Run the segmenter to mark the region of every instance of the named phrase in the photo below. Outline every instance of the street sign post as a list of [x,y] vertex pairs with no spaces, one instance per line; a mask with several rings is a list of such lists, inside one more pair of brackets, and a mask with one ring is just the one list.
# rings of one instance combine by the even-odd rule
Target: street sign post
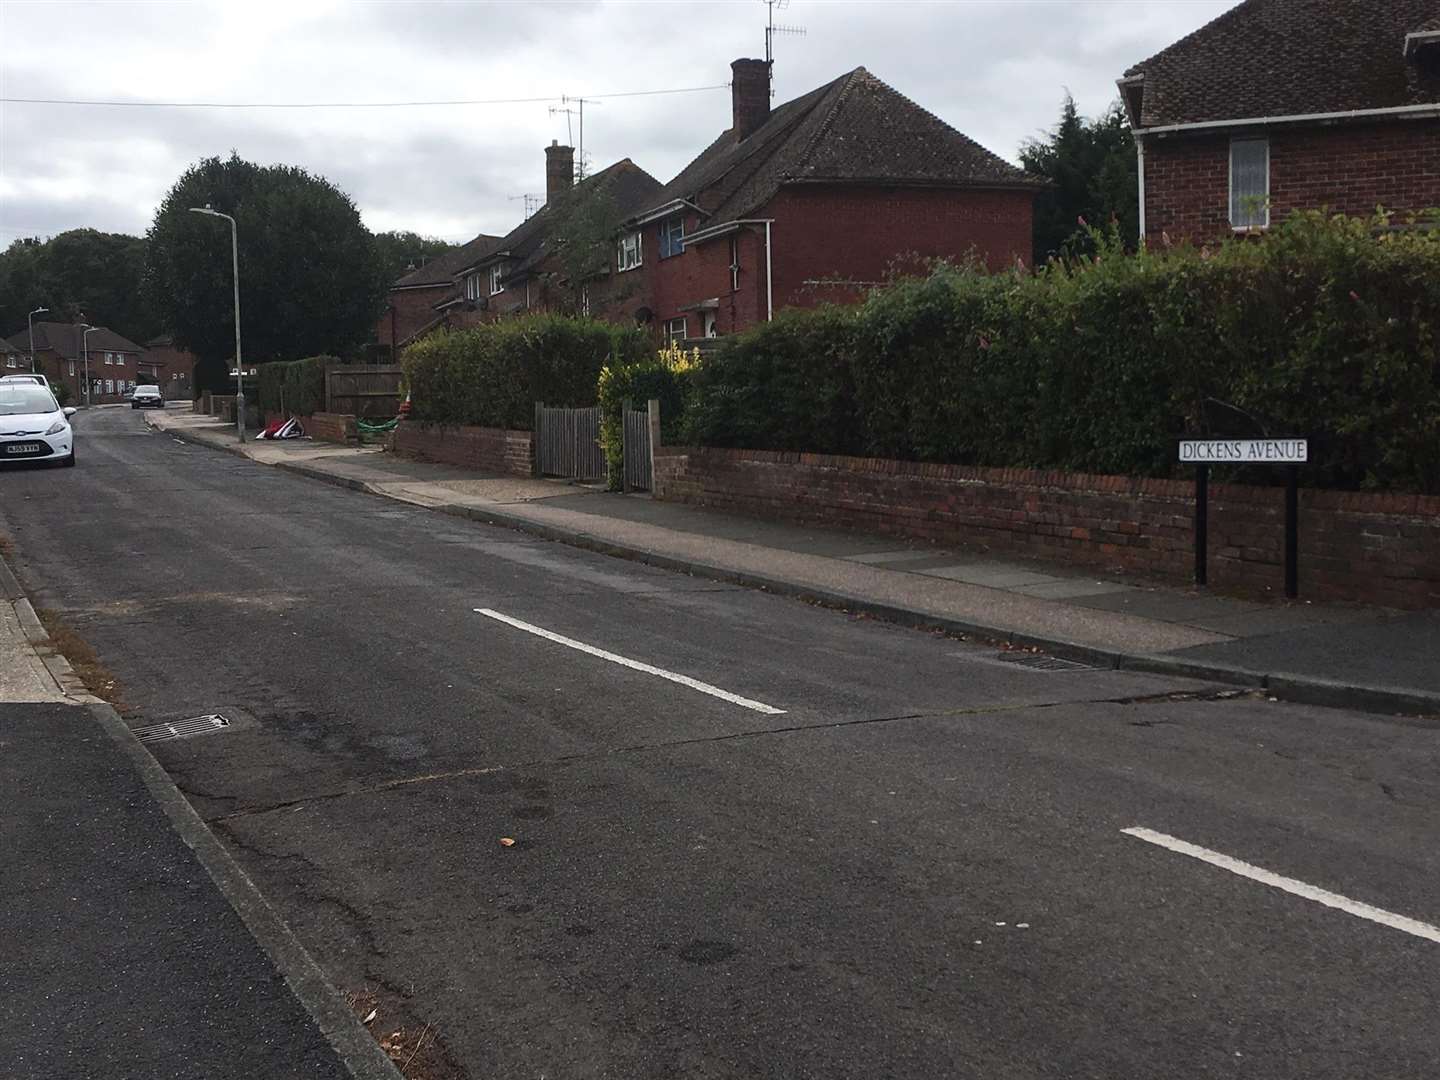
[[1304,439],[1246,439],[1242,440],[1180,440],[1179,461],[1196,466],[1195,493],[1195,584],[1202,586],[1207,585],[1208,539],[1208,487],[1209,467],[1213,464],[1280,464],[1286,466],[1285,525],[1285,595],[1293,600],[1298,594],[1298,466],[1308,460],[1308,441]]

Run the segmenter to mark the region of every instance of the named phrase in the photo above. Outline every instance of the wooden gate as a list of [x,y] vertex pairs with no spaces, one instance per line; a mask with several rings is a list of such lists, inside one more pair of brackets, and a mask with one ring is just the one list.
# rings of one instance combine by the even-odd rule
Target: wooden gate
[[606,475],[606,461],[600,441],[601,411],[599,407],[574,409],[568,408],[550,408],[537,403],[535,423],[537,466],[541,475],[565,477],[582,480],[603,479]]
[[648,410],[635,410],[626,402],[623,408],[623,462],[625,490],[643,490],[648,491],[652,489],[652,456],[650,416]]
[[388,419],[397,415],[402,398],[400,387],[402,368],[397,365],[371,365],[346,364],[342,365],[327,365],[325,371],[325,412],[347,414],[366,419]]

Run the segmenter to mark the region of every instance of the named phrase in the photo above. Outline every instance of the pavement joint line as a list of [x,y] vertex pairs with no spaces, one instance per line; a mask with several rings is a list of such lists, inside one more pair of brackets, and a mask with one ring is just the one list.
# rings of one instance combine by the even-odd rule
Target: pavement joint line
[[[67,694],[83,705],[132,766],[173,827],[279,972],[354,1080],[404,1080],[398,1069],[359,1021],[329,979],[171,779],[168,773],[140,742],[111,705],[84,692]],[[39,648],[32,631],[37,627],[48,655],[42,658],[62,688],[81,686],[80,680],[50,640],[4,559],[0,556],[0,587],[19,596],[12,601],[17,610],[27,609],[27,640]]]
[[[893,723],[911,720],[932,720],[966,716],[1003,715],[1022,712],[1047,710],[1068,705],[1106,705],[1131,706],[1151,704],[1226,701],[1247,693],[1243,690],[1230,689],[1210,691],[1174,691],[1134,697],[1053,700],[1010,704],[987,704],[882,716],[795,724],[686,739],[628,745],[505,764],[442,771],[395,779],[371,786],[347,788],[261,806],[243,808],[210,817],[206,821],[222,825],[229,820],[303,808],[318,803],[345,798],[384,793],[415,784],[441,782],[493,774],[560,766],[618,755],[656,752],[693,746]],[[236,797],[195,793],[202,797],[218,800]]]
[[759,713],[770,715],[783,715],[786,711],[724,690],[711,684],[593,646],[488,608],[474,608],[476,613],[547,640],[630,669],[652,675]]
[[1136,838],[1176,853],[1185,855],[1240,876],[1363,919],[1440,944],[1440,927],[1385,910],[1265,869],[1232,857],[1148,828],[1136,826],[1120,830],[1123,834]]
[[1385,714],[1391,722],[1430,729],[1440,728],[1440,694],[1397,687],[1347,683],[1315,677],[1248,670],[1221,663],[1160,654],[1132,653],[1098,648],[1061,638],[1015,632],[1006,628],[940,616],[784,581],[748,571],[735,570],[622,544],[578,530],[561,529],[494,508],[424,501],[386,490],[380,486],[297,462],[262,462],[234,443],[222,443],[177,429],[166,429],[187,442],[236,454],[255,462],[331,485],[465,519],[500,526],[571,546],[664,569],[815,603],[828,608],[865,614],[908,628],[946,633],[963,639],[1035,647],[1061,658],[1075,660],[1100,668],[1196,678],[1267,691],[1270,696],[1293,703]]

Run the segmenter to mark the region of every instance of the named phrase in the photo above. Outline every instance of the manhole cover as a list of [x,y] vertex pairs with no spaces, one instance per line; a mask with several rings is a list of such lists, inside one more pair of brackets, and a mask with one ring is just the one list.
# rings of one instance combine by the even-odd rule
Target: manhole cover
[[1001,652],[996,657],[998,661],[1033,670],[1046,671],[1092,670],[1092,665],[1038,653],[1018,652]]
[[231,726],[229,720],[221,714],[213,713],[168,723],[157,724],[133,729],[133,733],[141,743],[160,741],[210,733]]

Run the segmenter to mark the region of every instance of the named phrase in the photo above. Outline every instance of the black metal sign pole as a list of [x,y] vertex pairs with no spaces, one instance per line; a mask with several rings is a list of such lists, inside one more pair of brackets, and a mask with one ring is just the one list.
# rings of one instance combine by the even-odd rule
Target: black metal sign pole
[[1290,464],[1286,466],[1285,525],[1285,596],[1290,599],[1295,599],[1298,594],[1298,484],[1299,464]]
[[1195,518],[1194,531],[1195,565],[1194,578],[1196,586],[1205,586],[1207,581],[1208,501],[1208,476],[1209,468],[1207,464],[1197,464],[1195,482]]

